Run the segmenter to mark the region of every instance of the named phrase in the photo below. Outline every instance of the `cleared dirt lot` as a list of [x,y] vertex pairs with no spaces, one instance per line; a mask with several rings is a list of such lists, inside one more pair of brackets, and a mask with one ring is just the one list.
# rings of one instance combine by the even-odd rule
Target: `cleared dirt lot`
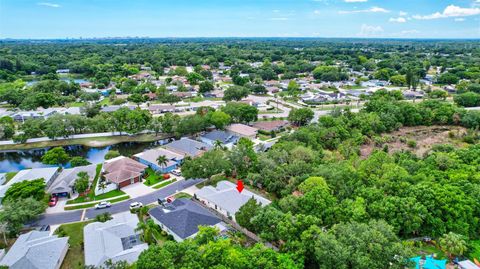
[[[465,128],[457,126],[418,126],[414,127],[403,127],[393,133],[382,135],[382,143],[372,141],[360,147],[361,156],[365,157],[370,155],[374,149],[381,149],[387,144],[390,153],[403,150],[409,150],[413,152],[418,156],[422,156],[431,149],[432,145],[439,144],[450,144],[461,147],[467,144],[461,141],[461,137],[468,132]],[[413,142],[408,141],[415,141],[416,143],[415,147],[411,147]]]

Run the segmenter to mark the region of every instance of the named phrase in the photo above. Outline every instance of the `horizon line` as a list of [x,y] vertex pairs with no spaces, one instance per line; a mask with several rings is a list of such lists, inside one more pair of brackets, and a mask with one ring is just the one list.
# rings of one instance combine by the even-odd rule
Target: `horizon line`
[[357,36],[353,37],[326,37],[304,36],[192,36],[190,37],[186,36],[182,36],[174,37],[176,36],[164,37],[151,37],[147,36],[143,37],[133,36],[121,36],[117,37],[74,37],[52,38],[12,38],[8,37],[2,38],[0,36],[0,41],[38,41],[61,40],[110,40],[133,39],[268,39],[336,39],[373,39],[380,40],[384,39],[397,40],[480,40],[480,37],[361,37]]

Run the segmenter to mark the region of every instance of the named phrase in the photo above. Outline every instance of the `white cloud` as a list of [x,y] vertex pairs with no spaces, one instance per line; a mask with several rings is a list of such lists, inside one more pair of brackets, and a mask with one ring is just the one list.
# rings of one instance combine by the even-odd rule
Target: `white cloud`
[[391,18],[390,17],[389,22],[404,23],[406,22],[406,19],[402,17],[397,17],[399,18]]
[[360,31],[357,35],[361,37],[371,37],[376,36],[384,32],[383,28],[380,26],[375,26],[364,24],[362,24]]
[[399,16],[404,16],[408,15],[408,13],[403,11],[400,11],[399,14]]
[[422,15],[417,15],[413,16],[414,19],[425,20],[438,19],[442,18],[455,17],[462,17],[478,15],[480,14],[480,8],[464,8],[453,5],[448,5],[442,13],[438,12],[428,15],[420,16]]
[[369,0],[344,0],[345,2],[350,3],[367,2]]
[[61,6],[58,4],[46,2],[39,2],[41,3],[37,3],[37,5],[49,7],[55,8],[59,8]]
[[465,18],[455,18],[454,21],[458,22],[462,22],[465,21]]
[[389,10],[379,7],[373,6],[375,7],[368,8],[370,9],[359,10],[343,11],[339,11],[339,14],[343,14],[360,13],[386,13],[390,12]]
[[314,12],[313,13],[317,15],[321,13],[321,11],[319,10],[314,10]]
[[403,35],[414,34],[419,34],[420,32],[420,31],[413,29],[415,30],[404,30],[399,33]]

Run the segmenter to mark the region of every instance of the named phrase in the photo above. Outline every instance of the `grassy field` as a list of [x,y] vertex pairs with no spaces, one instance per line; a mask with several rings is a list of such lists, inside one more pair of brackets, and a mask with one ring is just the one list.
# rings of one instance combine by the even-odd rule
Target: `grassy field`
[[69,103],[65,106],[70,107],[82,107],[86,104],[82,102],[72,102],[70,103]]
[[174,177],[173,179],[166,180],[163,182],[159,184],[154,186],[153,188],[155,189],[159,189],[168,185],[177,181]]
[[11,180],[18,172],[17,171],[15,172],[7,172],[5,176],[6,178],[5,182],[3,183],[5,184]]
[[[83,209],[90,208],[94,207],[97,203],[93,202],[92,203],[79,205],[73,206],[69,206],[64,208],[64,210],[68,211],[71,210]],[[128,196],[124,196],[108,200],[108,202],[113,203],[111,204],[118,202],[130,199],[130,196],[126,195]]]
[[130,136],[125,135],[119,136],[98,137],[90,138],[84,138],[61,140],[49,141],[30,143],[22,144],[4,145],[0,145],[0,150],[19,150],[40,148],[61,146],[76,145],[82,145],[90,147],[102,147],[116,144],[124,142],[150,142],[167,138],[164,136],[157,136],[154,134],[140,134],[142,135]]
[[[63,230],[68,237],[69,235],[69,244],[70,246],[66,256],[62,264],[61,269],[83,269],[84,267],[83,234],[83,227],[91,222],[77,222],[79,223],[65,224],[61,225],[59,229]],[[56,233],[59,231],[57,229]]]

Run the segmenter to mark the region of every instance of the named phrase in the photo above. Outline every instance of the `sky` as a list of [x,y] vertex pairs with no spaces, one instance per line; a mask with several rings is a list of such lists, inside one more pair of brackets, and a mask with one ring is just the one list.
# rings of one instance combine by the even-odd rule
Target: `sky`
[[321,37],[396,38],[480,38],[480,0],[61,0],[0,0],[0,38],[33,39],[75,38],[126,37]]

